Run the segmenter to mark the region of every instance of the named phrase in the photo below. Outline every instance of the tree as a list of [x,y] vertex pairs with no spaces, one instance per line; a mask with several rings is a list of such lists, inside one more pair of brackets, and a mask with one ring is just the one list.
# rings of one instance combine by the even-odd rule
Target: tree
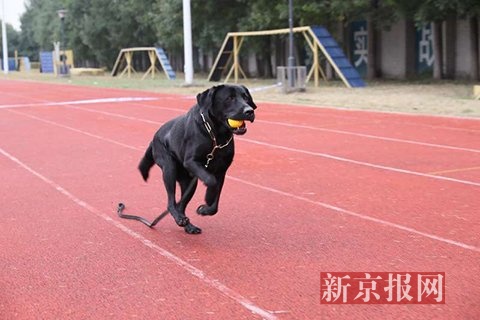
[[[18,36],[12,33],[10,48],[18,47],[21,53],[32,58],[38,57],[38,50],[52,50],[54,41],[60,40],[60,21],[56,11],[64,7],[69,11],[65,20],[67,44],[75,53],[76,61],[90,61],[111,68],[120,49],[125,47],[161,45],[166,49],[174,65],[183,68],[183,27],[182,0],[28,0],[25,12],[21,18],[22,29]],[[435,77],[442,78],[443,60],[447,60],[447,74],[452,74],[451,63],[452,52],[449,48],[454,41],[447,41],[447,59],[443,59],[441,25],[447,18],[453,26],[457,16],[470,20],[471,34],[472,78],[478,79],[478,36],[478,21],[480,2],[475,0],[294,0],[294,25],[323,25],[328,27],[340,42],[349,45],[346,37],[349,23],[359,19],[366,19],[368,23],[368,78],[375,78],[379,71],[379,57],[377,53],[380,31],[387,28],[399,17],[405,17],[407,21],[407,35],[412,35],[407,40],[407,70],[414,70],[414,32],[413,15],[417,24],[433,22],[436,31],[434,35]],[[217,52],[227,32],[284,28],[288,27],[288,2],[264,0],[192,1],[192,20],[194,47],[198,52],[211,53]],[[265,76],[272,76],[271,55],[276,54],[277,63],[283,59],[287,36],[251,38],[247,40],[249,47],[255,50],[259,68]],[[303,42],[296,40],[297,55],[302,61]]]
[[106,0],[69,0],[67,7],[69,11],[68,16],[66,20],[68,32],[68,37],[73,48],[78,55],[85,59],[94,59],[102,65],[112,67],[119,52],[122,48],[140,46],[153,46],[156,40],[152,24],[149,23],[149,15],[152,10],[151,1],[143,0],[112,1]]
[[39,52],[39,44],[35,41],[34,34],[34,25],[33,21],[34,11],[26,9],[28,10],[20,17],[21,26],[19,46],[20,55],[27,56],[32,60],[37,60]]
[[[245,26],[239,26],[240,17],[245,16],[248,9],[247,0],[238,0],[226,1],[207,0],[203,1],[192,1],[192,35],[194,47],[197,51],[208,52],[216,52],[222,43],[227,32],[236,31],[240,28],[245,31]],[[152,17],[155,33],[160,44],[168,49],[171,56],[178,56],[178,58],[173,60],[183,60],[183,27],[182,0],[158,0],[153,3],[153,9],[155,13]]]

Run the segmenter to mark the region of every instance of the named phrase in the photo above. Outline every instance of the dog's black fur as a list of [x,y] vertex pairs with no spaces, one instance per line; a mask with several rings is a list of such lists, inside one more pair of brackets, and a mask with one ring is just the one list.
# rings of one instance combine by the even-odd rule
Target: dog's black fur
[[[239,128],[230,128],[227,119],[254,121],[256,106],[247,88],[243,86],[225,85],[218,85],[197,95],[197,104],[190,109],[187,113],[164,124],[156,133],[139,165],[139,169],[145,181],[147,181],[150,168],[156,163],[163,170],[163,179],[168,197],[168,209],[179,226],[184,227],[186,232],[192,234],[201,233],[201,229],[191,224],[185,213],[186,206],[193,196],[197,186],[197,178],[201,180],[207,187],[205,198],[205,204],[198,207],[197,213],[201,215],[213,215],[217,213],[220,196],[227,170],[233,161],[234,153],[234,142],[232,138],[232,134],[244,134],[247,126],[243,125]],[[175,198],[176,182],[180,185],[183,200],[177,203]],[[211,153],[216,143],[218,146],[227,145],[214,151],[214,157],[206,168],[207,155]],[[211,127],[213,136],[208,132],[205,122]],[[189,188],[192,182],[193,186]]]

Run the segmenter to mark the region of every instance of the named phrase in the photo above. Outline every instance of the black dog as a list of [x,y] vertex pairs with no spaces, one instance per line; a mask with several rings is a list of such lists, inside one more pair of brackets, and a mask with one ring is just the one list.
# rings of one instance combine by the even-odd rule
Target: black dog
[[[220,196],[227,170],[231,164],[234,156],[234,147],[233,134],[243,135],[247,130],[244,122],[238,129],[230,126],[228,119],[254,121],[256,106],[247,88],[243,86],[218,85],[197,95],[197,104],[190,109],[187,113],[164,124],[156,133],[139,165],[139,169],[145,181],[147,181],[150,168],[156,163],[163,170],[163,179],[168,197],[168,209],[179,226],[184,227],[186,232],[192,234],[201,233],[201,229],[191,224],[185,213],[186,206],[193,196],[197,186],[198,177],[207,187],[205,198],[205,204],[198,207],[197,213],[201,215],[213,215],[217,213]],[[182,200],[177,203],[175,198],[176,182],[181,186]]]

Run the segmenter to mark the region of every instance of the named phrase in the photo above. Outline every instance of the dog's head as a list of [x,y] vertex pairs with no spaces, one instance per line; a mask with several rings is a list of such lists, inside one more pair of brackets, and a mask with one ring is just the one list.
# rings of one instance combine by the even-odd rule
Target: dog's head
[[[248,89],[244,86],[230,85],[219,85],[211,88],[197,95],[197,103],[204,112],[208,112],[209,116],[215,119],[219,123],[229,128],[233,133],[241,135],[246,133],[247,129],[245,123],[245,121],[253,122],[255,118],[254,110],[257,108]],[[234,128],[229,125],[228,119],[237,120],[242,120],[243,124],[239,128]]]

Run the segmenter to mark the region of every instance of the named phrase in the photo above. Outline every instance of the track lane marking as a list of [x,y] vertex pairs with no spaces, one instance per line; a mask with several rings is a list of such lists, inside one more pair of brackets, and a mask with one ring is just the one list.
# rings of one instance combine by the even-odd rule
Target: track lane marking
[[[182,112],[186,110],[169,107],[157,107],[144,104],[137,102],[165,99],[165,97],[160,98],[154,97],[113,97],[111,98],[104,98],[80,100],[57,102],[50,102],[46,100],[37,99],[37,100],[46,102],[38,103],[34,103],[10,105],[0,105],[0,109],[19,108],[23,107],[44,106],[80,105],[89,104],[127,102],[144,107]],[[289,127],[301,128],[321,131],[342,134],[350,135],[367,138],[388,141],[404,143],[420,145],[438,148],[443,148],[453,150],[472,152],[476,153],[480,153],[479,149],[468,148],[446,145],[430,143],[412,140],[395,138],[366,134],[349,131],[324,128],[305,125],[300,125],[281,122],[262,120],[257,120],[258,122]],[[77,108],[79,109],[102,113],[101,111],[89,109]],[[194,99],[193,97],[185,96],[179,96],[183,99]],[[121,115],[110,113],[104,113],[113,116],[121,117]],[[440,127],[444,128],[453,129],[448,127]],[[129,116],[123,116],[127,118]]]
[[422,236],[431,239],[442,242],[462,248],[480,253],[480,248],[472,245],[466,244],[461,242],[438,236],[417,230],[406,226],[380,219],[371,216],[358,213],[332,205],[319,201],[313,200],[287,192],[276,189],[247,181],[236,177],[227,176],[232,180],[248,185],[274,193],[280,195],[285,196],[317,205],[336,212],[349,215],[354,217],[373,222],[386,226],[392,227],[404,231]]
[[[263,120],[255,120],[258,122],[273,125],[279,125],[287,127],[299,128],[340,134],[356,136],[364,138],[386,141],[403,143],[444,149],[476,153],[480,153],[479,149],[459,147],[455,146],[431,143],[412,140],[387,137],[360,133],[349,131],[317,127],[306,125],[301,125],[282,122]],[[154,121],[122,115],[117,113],[113,113],[99,110],[81,107],[71,107],[74,109],[103,114],[115,117],[123,118],[150,123],[163,124],[163,122]],[[175,111],[182,113],[186,113],[185,109],[158,107],[151,106],[139,103],[134,104],[147,108]]]
[[92,99],[82,100],[53,102],[47,101],[39,103],[14,104],[12,105],[0,105],[0,109],[21,108],[27,107],[46,106],[51,106],[74,105],[92,104],[107,103],[113,103],[130,102],[145,101],[149,101],[158,100],[158,98],[152,97],[115,97],[113,98],[106,98]]
[[148,120],[146,119],[129,116],[123,115],[121,114],[104,111],[95,110],[95,109],[84,108],[72,106],[68,109],[74,109],[89,112],[101,114],[113,117],[115,117],[130,120],[148,123],[151,124],[159,125],[163,125],[164,123],[163,122]]
[[[386,115],[397,115],[409,117],[430,118],[473,121],[480,121],[480,118],[475,118],[462,116],[448,115],[441,115],[403,112],[393,111],[387,111],[368,109],[334,106],[323,106],[308,104],[285,103],[273,101],[266,101],[258,100],[261,102],[270,105],[277,105],[279,104],[284,107],[298,107],[308,109],[316,109],[330,111],[330,110],[339,111],[344,111],[349,113],[353,113],[357,112],[362,113],[368,113]],[[93,91],[92,88],[76,85],[67,85],[60,83],[50,83],[46,84],[42,81],[21,79],[22,80],[12,80],[21,83],[33,83],[48,86],[54,86],[74,88],[80,91]],[[468,129],[457,127],[451,127],[439,125],[435,125],[420,123],[409,123],[393,121],[393,123],[412,126],[416,125],[448,130],[462,131],[467,132],[480,132],[480,130],[472,129]],[[179,99],[186,100],[196,100],[192,95],[185,95],[175,94],[176,97],[166,96],[160,93],[161,97],[158,99],[170,99],[175,100]],[[103,88],[113,92],[125,91],[124,89],[118,88]],[[336,117],[347,118],[358,120],[358,117],[335,115],[331,115]],[[49,102],[48,100],[28,97],[30,99]],[[0,79],[0,81],[8,82],[12,79]],[[296,113],[310,114],[311,113],[300,111]],[[18,97],[25,97],[22,95],[14,95]],[[102,88],[93,88],[94,89],[101,90]],[[9,97],[13,94],[9,93],[8,92]],[[133,91],[138,92],[138,90],[130,90]]]
[[447,170],[434,172],[430,172],[427,174],[435,175],[439,175],[447,173],[463,172],[468,171],[476,170],[480,169],[480,166],[475,166],[477,167],[460,168]]
[[257,122],[270,124],[275,125],[280,125],[290,127],[301,128],[320,131],[342,134],[356,136],[365,138],[376,139],[386,141],[397,142],[425,146],[437,148],[441,148],[453,150],[464,151],[476,153],[480,153],[480,149],[466,148],[448,145],[436,144],[418,141],[412,140],[395,138],[365,134],[342,130],[324,128],[320,127],[316,127],[304,125],[299,125],[280,122],[261,120]]
[[[277,149],[304,154],[317,157],[321,157],[342,162],[350,163],[362,166],[370,167],[383,170],[433,179],[457,183],[478,187],[480,187],[480,183],[436,175],[392,167],[365,162],[323,153],[277,145],[250,139],[237,137],[236,140],[242,141],[254,144],[265,146],[272,148]],[[72,129],[81,132],[81,130],[55,123],[55,122],[43,119],[39,117],[33,116],[26,113],[12,110],[6,110],[6,111],[29,117],[36,120],[42,121],[68,129]],[[133,117],[119,115],[121,118],[153,124],[160,125],[164,123]],[[84,110],[84,108],[76,108],[74,109]],[[117,144],[122,144],[119,142],[113,142]],[[90,132],[89,135],[94,136]]]
[[[437,148],[442,148],[452,150],[480,153],[479,149],[461,147],[449,145],[431,143],[413,140],[396,138],[374,135],[343,130],[324,128],[326,127],[317,127],[306,125],[294,124],[290,123],[273,121],[265,120],[256,120],[257,122],[275,125],[279,125],[289,127],[307,129],[341,134],[357,136],[365,138],[376,139],[380,140],[396,142],[419,145]],[[184,113],[188,110],[183,109],[168,107],[163,107],[148,105],[140,103],[132,103],[132,105],[140,106],[145,108],[166,110],[175,111],[180,113]],[[471,132],[471,131],[480,133],[480,130],[471,130],[459,128],[459,130]],[[80,109],[87,110],[93,112],[97,111],[95,109],[91,109],[77,108]],[[443,127],[439,128],[453,129],[452,130],[457,128]]]
[[[37,99],[37,100],[46,102],[38,103],[34,103],[11,105],[0,105],[0,109],[41,106],[81,105],[88,104],[110,103],[123,102],[130,102],[133,104],[148,108],[168,110],[172,111],[185,112],[185,110],[171,107],[157,107],[144,104],[137,102],[146,101],[151,101],[163,99],[166,99],[166,97],[159,98],[155,97],[114,97],[112,98],[105,98],[81,100],[57,102],[50,102],[46,100]],[[342,134],[350,135],[367,138],[388,141],[419,145],[431,147],[470,152],[480,153],[480,149],[467,148],[448,145],[436,144],[412,140],[395,138],[359,133],[350,131],[324,128],[305,125],[292,124],[288,123],[264,120],[257,120],[258,122],[289,127],[301,128],[321,131]],[[454,128],[439,126],[427,125],[436,128],[454,129],[472,132],[480,132],[480,131],[460,128]],[[194,98],[189,96],[179,96],[183,99],[190,99],[194,100]],[[102,112],[97,110],[77,108],[81,110],[87,110],[92,112],[96,111],[100,113]],[[120,117],[122,116],[111,113],[109,115]],[[464,118],[467,120],[475,120],[477,119]]]
[[403,169],[387,166],[374,164],[372,163],[360,161],[355,160],[318,152],[314,152],[296,148],[292,148],[268,143],[244,138],[239,139],[239,140],[247,142],[254,144],[265,146],[277,149],[305,154],[339,161],[384,170],[405,174],[446,181],[464,184],[473,186],[480,187],[480,183],[469,181],[440,176]]
[[[236,137],[237,140],[251,143],[277,149],[305,154],[313,156],[322,157],[343,162],[346,162],[378,169],[391,171],[399,173],[419,176],[434,179],[458,183],[480,187],[480,183],[470,181],[434,175],[432,174],[418,172],[404,169],[381,165],[371,163],[337,156],[325,153],[316,152],[295,148],[288,147],[269,143],[240,137]],[[135,117],[124,116],[122,115],[108,112],[98,111],[94,109],[90,109],[81,107],[72,107],[72,108],[89,112],[98,112],[102,114],[114,116],[136,121],[159,125],[163,125],[163,122],[153,121]]]
[[268,320],[275,320],[278,318],[270,312],[263,309],[257,306],[251,301],[228,287],[218,280],[207,275],[201,270],[197,268],[163,248],[157,245],[140,234],[132,230],[127,227],[89,204],[85,201],[79,198],[57,183],[38,172],[17,158],[0,147],[0,154],[1,154],[47,184],[79,206],[114,226],[128,235],[138,240],[144,245],[152,249],[158,253],[163,257],[173,262],[178,266],[182,268],[192,275],[211,287],[217,290],[227,297],[238,303],[251,312]]
[[[480,248],[461,242],[438,236],[424,232],[402,225],[391,222],[381,219],[358,213],[319,201],[313,200],[284,191],[247,181],[242,179],[227,175],[227,178],[239,182],[267,191],[310,203],[318,205],[336,212],[342,213],[379,224],[426,237],[438,241],[476,252],[480,252]],[[105,138],[85,132],[87,136],[99,139],[111,143],[112,139]],[[144,150],[133,146],[129,146],[129,149],[138,150],[136,151],[144,152]],[[83,131],[78,129],[73,128],[75,133],[83,133]],[[69,126],[59,125],[62,128],[69,129]],[[116,145],[125,146],[123,143],[116,143]],[[42,118],[34,117],[38,120],[42,121]],[[54,124],[53,122],[47,120],[49,124]],[[24,114],[19,112],[9,111],[15,113]]]
[[[271,106],[278,106],[278,105],[292,109],[291,107],[301,107],[312,108],[324,111],[337,110],[351,112],[361,111],[368,113],[383,113],[397,115],[395,112],[385,112],[373,110],[367,110],[343,108],[344,109],[325,106],[311,106],[299,104],[290,104],[281,102],[269,101],[260,101],[258,102],[267,104]],[[397,119],[387,119],[392,123],[399,125],[417,126],[426,127],[437,129],[475,133],[480,133],[480,130],[457,127],[454,127],[439,125],[428,124],[416,122],[410,123],[401,122]],[[448,116],[424,114],[420,114],[398,113],[398,115],[403,115],[411,117],[431,117],[435,118],[438,117],[452,120],[469,121],[480,121],[480,118]],[[328,116],[340,119],[358,120],[362,120],[362,118],[349,115],[345,115],[333,114]],[[297,110],[293,109],[288,111],[297,114],[301,114],[312,115],[311,112]],[[184,96],[180,98],[194,101],[195,97]],[[135,104],[154,108],[156,107],[138,103]],[[174,108],[157,107],[161,109],[168,109],[173,110]],[[316,116],[326,116],[321,113]],[[371,122],[373,120],[367,120]]]
[[135,150],[140,150],[140,148],[134,147],[130,145],[114,140],[107,138],[78,129],[65,125],[52,121],[35,116],[27,113],[16,111],[11,110],[7,110],[8,112],[16,114],[42,122],[65,129],[75,132],[104,141],[108,142],[127,148]]

